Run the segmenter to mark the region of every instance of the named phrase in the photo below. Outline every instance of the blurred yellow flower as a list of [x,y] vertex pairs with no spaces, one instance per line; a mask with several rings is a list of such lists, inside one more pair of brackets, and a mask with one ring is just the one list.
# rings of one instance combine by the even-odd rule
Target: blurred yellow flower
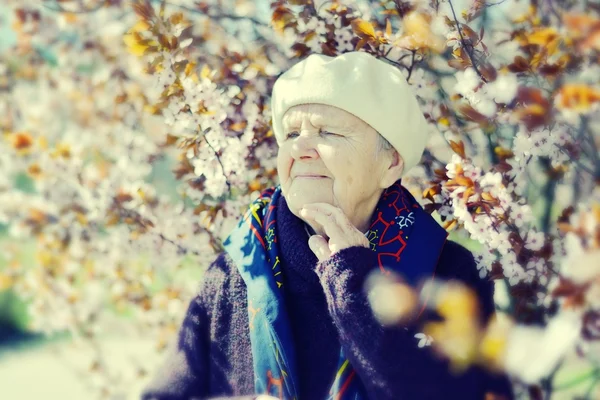
[[560,109],[566,109],[577,112],[582,113],[589,111],[593,104],[600,102],[600,90],[596,89],[584,84],[565,84],[560,89],[556,98],[556,106]]
[[445,47],[445,40],[433,33],[431,26],[431,16],[426,14],[420,13],[415,11],[410,13],[403,18],[404,34],[392,44],[396,46],[412,50],[425,49],[430,49],[439,54]]

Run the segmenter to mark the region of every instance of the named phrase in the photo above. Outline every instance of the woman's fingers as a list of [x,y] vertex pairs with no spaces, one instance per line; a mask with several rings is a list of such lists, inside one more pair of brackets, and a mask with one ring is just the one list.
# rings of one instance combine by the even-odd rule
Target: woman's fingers
[[331,218],[332,222],[336,223],[341,230],[347,230],[353,227],[348,218],[340,208],[327,203],[312,203],[304,206],[304,209],[311,211],[315,211],[327,216]]
[[330,239],[335,238],[339,240],[345,236],[345,233],[340,226],[336,218],[330,213],[321,209],[317,208],[307,208],[305,207],[303,212],[301,211],[302,216],[313,220],[323,227],[324,232]]
[[325,260],[331,256],[331,251],[328,244],[327,240],[320,235],[314,235],[309,238],[308,244],[311,250],[317,257],[321,261]]
[[324,203],[315,203],[304,206],[300,213],[303,218],[311,219],[323,227],[324,232],[329,238],[328,244],[329,254],[337,252],[345,248],[356,246],[369,247],[368,241],[364,235],[352,224],[342,210],[332,205]]

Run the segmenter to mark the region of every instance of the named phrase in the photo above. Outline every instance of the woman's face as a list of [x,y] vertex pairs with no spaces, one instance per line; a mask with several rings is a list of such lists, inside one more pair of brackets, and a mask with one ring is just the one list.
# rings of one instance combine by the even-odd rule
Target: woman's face
[[[308,104],[293,107],[284,115],[282,123],[284,131],[283,137],[279,140],[278,165],[278,174],[282,191],[292,213],[297,216],[304,205],[321,202],[330,204],[340,208],[354,225],[363,232],[367,230],[371,216],[383,190],[395,182],[400,177],[391,177],[388,166],[392,163],[390,152],[382,152],[378,156],[378,134],[372,127],[356,116],[336,107],[318,104]],[[312,221],[308,221],[317,232],[321,231],[320,227],[313,225]]]

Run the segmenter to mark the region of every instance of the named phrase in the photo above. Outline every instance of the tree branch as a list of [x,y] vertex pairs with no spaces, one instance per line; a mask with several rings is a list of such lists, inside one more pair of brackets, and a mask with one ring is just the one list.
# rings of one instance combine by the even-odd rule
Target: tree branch
[[210,143],[207,138],[205,134],[209,132],[204,132],[204,136],[203,136],[207,144],[211,149],[214,153],[215,156],[221,167],[223,175],[224,175],[228,189],[229,194],[231,194],[231,184],[227,178],[227,174],[226,174],[224,166],[218,153],[215,149]]
[[460,36],[461,42],[464,48],[468,55],[472,65],[475,71],[480,77],[483,81],[487,83],[487,80],[483,76],[477,67],[475,62],[473,53],[471,48],[468,47],[465,41],[461,30],[459,21],[458,20],[451,0],[448,0],[453,16],[455,22],[457,26],[458,32]]

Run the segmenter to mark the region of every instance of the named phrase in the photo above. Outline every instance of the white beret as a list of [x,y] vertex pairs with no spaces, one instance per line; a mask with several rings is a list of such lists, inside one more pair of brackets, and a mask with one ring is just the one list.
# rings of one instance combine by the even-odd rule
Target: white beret
[[372,127],[391,143],[404,160],[404,175],[419,162],[427,143],[429,129],[416,97],[399,69],[365,52],[348,52],[335,57],[313,54],[299,62],[283,73],[276,81],[273,88],[271,100],[273,130],[277,140],[282,141],[284,136],[282,119],[287,110],[296,105],[313,103],[333,106],[344,110],[360,118]]

